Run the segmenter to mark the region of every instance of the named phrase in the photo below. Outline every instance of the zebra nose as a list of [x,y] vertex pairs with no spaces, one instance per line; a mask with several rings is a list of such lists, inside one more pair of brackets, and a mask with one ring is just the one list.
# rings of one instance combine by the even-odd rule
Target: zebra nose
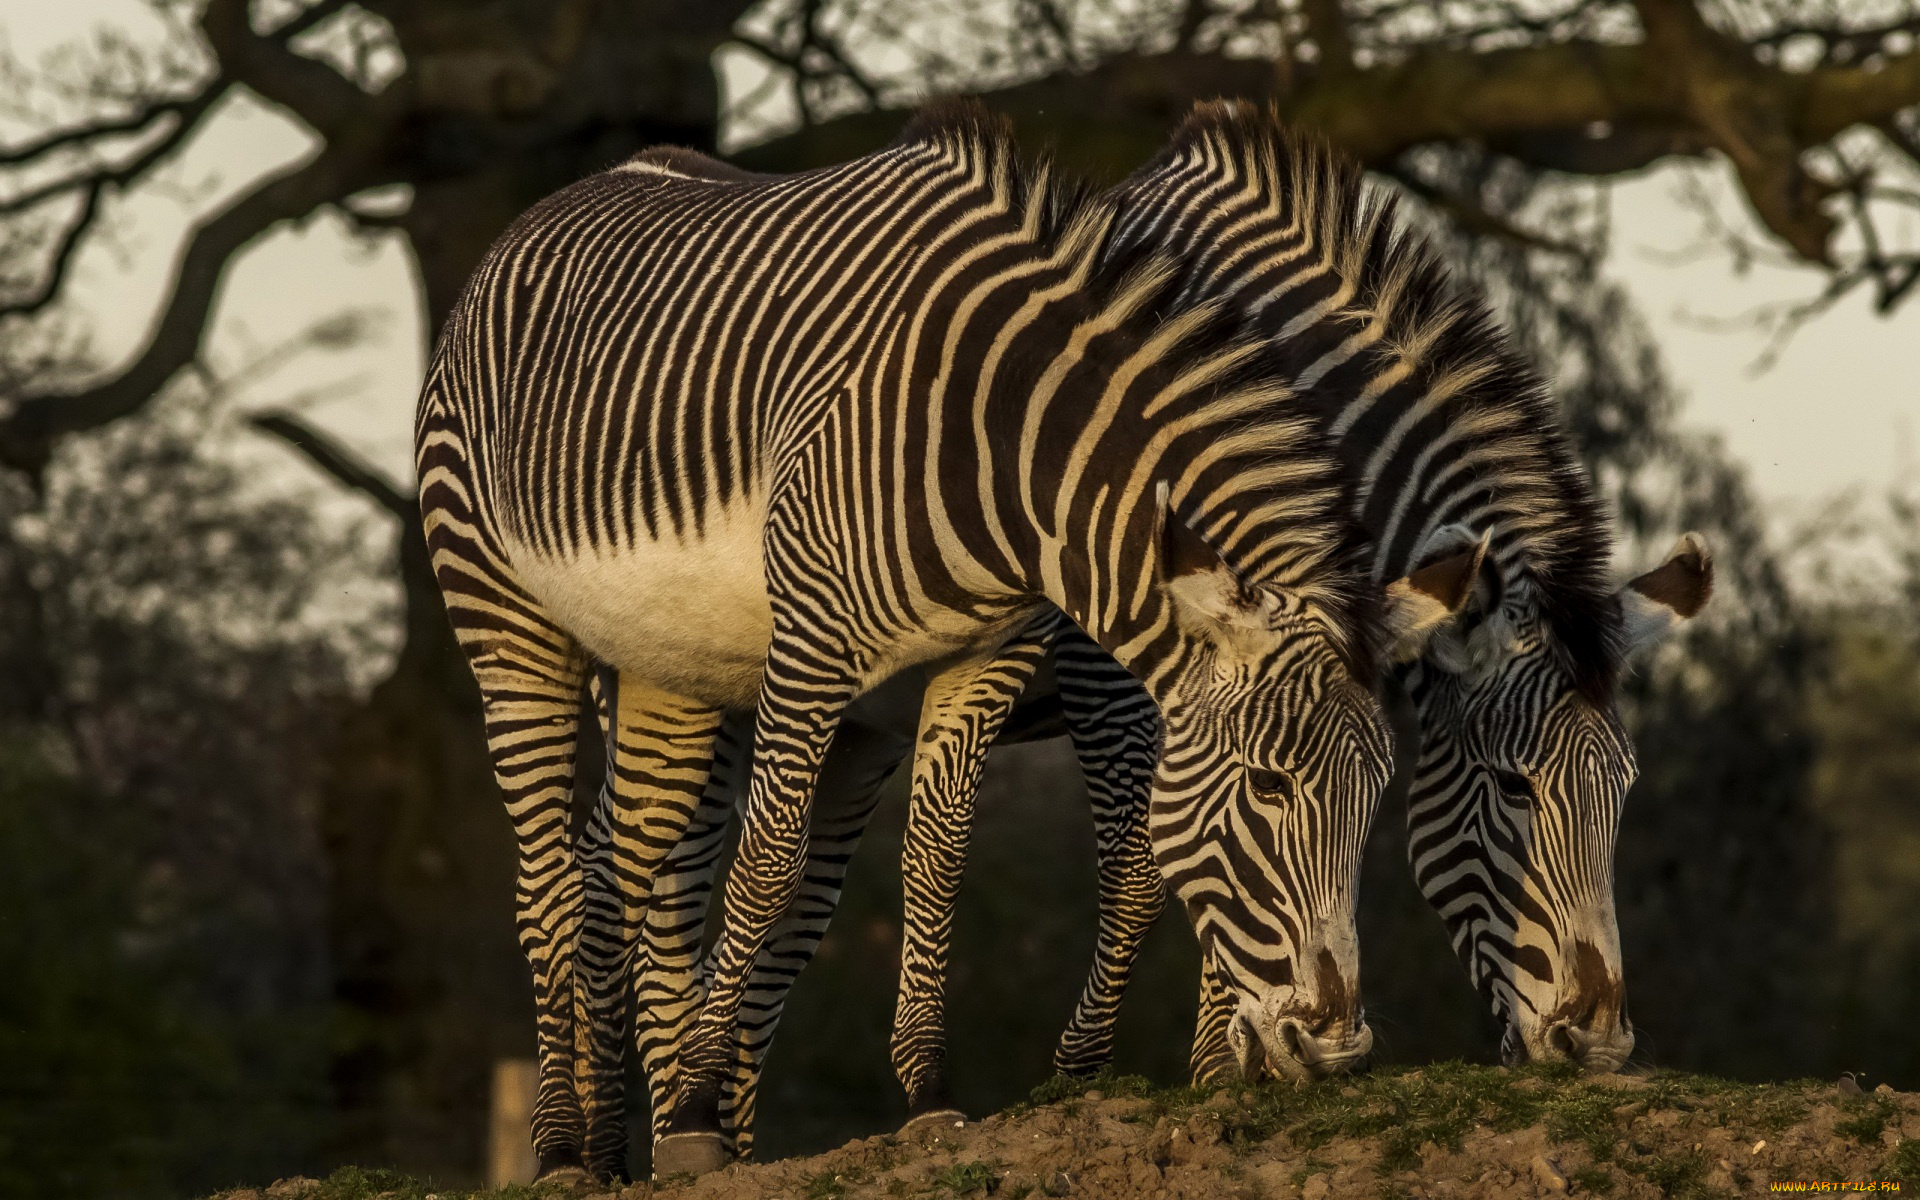
[[1549,1027],[1543,1040],[1554,1056],[1570,1061],[1591,1072],[1602,1073],[1615,1071],[1625,1064],[1634,1044],[1634,1035],[1623,1019],[1619,1025],[1605,1029],[1596,1029],[1569,1021],[1560,1021]]
[[[1364,1070],[1373,1044],[1371,1029],[1363,1022],[1356,1025],[1350,1034],[1327,1036],[1310,1028],[1298,1018],[1285,1018],[1279,1023],[1278,1038],[1282,1050],[1310,1079]],[[1323,1031],[1330,1022],[1322,1021],[1320,1025]]]

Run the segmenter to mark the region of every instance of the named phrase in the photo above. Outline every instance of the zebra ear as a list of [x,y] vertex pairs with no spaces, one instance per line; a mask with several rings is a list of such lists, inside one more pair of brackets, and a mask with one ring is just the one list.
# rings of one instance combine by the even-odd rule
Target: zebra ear
[[1170,507],[1165,483],[1159,489],[1160,501],[1159,560],[1162,579],[1176,607],[1221,626],[1244,626],[1265,622],[1264,610],[1221,556]]
[[1623,621],[1627,656],[1631,657],[1658,643],[1684,622],[1695,616],[1711,597],[1713,586],[1713,565],[1710,551],[1702,535],[1690,531],[1681,537],[1660,566],[1630,581],[1618,594]]
[[1389,584],[1385,590],[1384,620],[1388,661],[1399,663],[1409,662],[1423,654],[1433,636],[1466,608],[1473,598],[1490,545],[1490,531],[1476,535],[1465,526],[1453,525],[1434,531],[1416,557],[1417,566],[1407,575]]

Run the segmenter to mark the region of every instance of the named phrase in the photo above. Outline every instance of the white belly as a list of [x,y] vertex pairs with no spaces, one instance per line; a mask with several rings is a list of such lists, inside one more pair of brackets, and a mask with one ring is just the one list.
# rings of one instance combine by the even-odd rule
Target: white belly
[[629,675],[680,695],[731,708],[749,708],[756,701],[772,626],[763,559],[764,507],[744,504],[710,517],[699,540],[666,540],[558,559],[515,546],[511,550],[515,571],[554,619],[593,655]]

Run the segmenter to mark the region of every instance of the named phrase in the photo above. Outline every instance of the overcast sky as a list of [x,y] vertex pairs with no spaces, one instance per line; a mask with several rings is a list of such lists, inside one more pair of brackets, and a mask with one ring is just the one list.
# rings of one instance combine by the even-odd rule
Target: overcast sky
[[[1685,393],[1688,424],[1718,433],[1750,471],[1756,488],[1778,513],[1799,513],[1843,488],[1880,490],[1915,475],[1917,399],[1913,353],[1920,326],[1920,300],[1888,319],[1871,313],[1865,295],[1854,297],[1797,334],[1771,370],[1754,372],[1767,340],[1758,331],[1715,327],[1762,304],[1814,294],[1823,278],[1812,271],[1766,268],[1738,277],[1724,253],[1681,254],[1701,242],[1700,222],[1676,196],[1684,168],[1667,166],[1614,185],[1615,245],[1607,270],[1626,285],[1655,329],[1671,372]],[[218,370],[230,372],[315,323],[350,309],[368,314],[368,337],[342,350],[314,349],[243,385],[241,402],[258,407],[296,403],[310,418],[345,439],[399,479],[409,475],[410,416],[422,367],[424,332],[409,255],[397,235],[368,243],[351,235],[335,217],[320,216],[298,227],[282,227],[250,248],[229,270],[215,320],[208,356]],[[77,262],[70,311],[81,314],[103,359],[122,359],[136,348],[163,295],[175,251],[191,220],[266,171],[281,169],[311,152],[311,139],[276,110],[242,101],[215,119],[159,186],[111,202],[111,238],[95,239]],[[102,22],[137,31],[152,25],[139,0],[0,0],[0,29],[17,57],[30,63]],[[23,130],[18,121],[0,115],[0,140],[11,141]],[[1739,218],[1745,211],[1730,197],[1721,208]],[[287,455],[285,470],[305,470]]]

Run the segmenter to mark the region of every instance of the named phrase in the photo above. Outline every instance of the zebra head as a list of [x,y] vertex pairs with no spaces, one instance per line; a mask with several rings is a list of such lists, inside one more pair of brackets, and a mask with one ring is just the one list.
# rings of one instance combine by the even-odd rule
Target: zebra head
[[1159,696],[1164,742],[1152,789],[1150,828],[1161,869],[1185,908],[1217,979],[1234,994],[1236,1013],[1228,1034],[1244,1076],[1254,1078],[1262,1065],[1301,1079],[1351,1069],[1365,1060],[1373,1041],[1360,1000],[1355,898],[1365,837],[1391,769],[1389,730],[1371,687],[1368,666],[1350,651],[1344,615],[1280,587],[1247,585],[1175,516],[1162,534],[1174,615],[1187,635],[1187,657]]
[[[1626,1005],[1613,890],[1614,852],[1624,797],[1636,773],[1635,757],[1612,695],[1612,670],[1585,671],[1568,651],[1566,616],[1551,614],[1532,580],[1508,581],[1494,563],[1487,538],[1453,525],[1430,536],[1413,574],[1388,588],[1388,624],[1395,660],[1411,661],[1403,678],[1420,718],[1421,746],[1409,800],[1409,854],[1420,889],[1444,921],[1474,984],[1503,1026],[1502,1055],[1507,1062],[1572,1061],[1599,1073],[1622,1067],[1635,1043]],[[1586,640],[1605,649],[1611,665],[1653,644],[1701,610],[1712,589],[1712,564],[1704,540],[1688,533],[1660,567],[1621,588],[1599,616],[1612,625]],[[1448,587],[1415,592],[1407,584],[1444,575]]]

